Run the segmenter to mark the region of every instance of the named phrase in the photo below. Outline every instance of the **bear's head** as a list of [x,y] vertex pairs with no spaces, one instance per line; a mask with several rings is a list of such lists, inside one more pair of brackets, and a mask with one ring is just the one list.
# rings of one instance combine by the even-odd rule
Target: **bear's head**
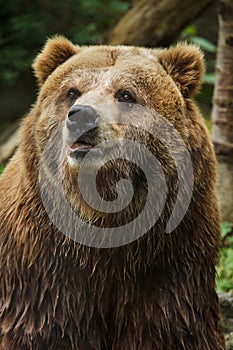
[[[178,191],[183,191],[182,203],[184,197],[191,199],[192,186],[202,181],[196,177],[196,169],[201,167],[195,155],[210,145],[206,142],[207,134],[192,97],[199,89],[204,68],[202,54],[196,46],[183,44],[167,49],[151,49],[121,46],[102,46],[82,47],[76,46],[62,36],[56,36],[48,41],[34,63],[34,68],[40,89],[38,99],[34,109],[33,129],[36,157],[41,169],[40,179],[45,178],[49,186],[40,185],[46,199],[51,204],[51,196],[55,196],[62,188],[64,199],[81,218],[92,223],[97,227],[119,227],[135,220],[146,207],[148,195],[153,193],[153,200],[149,203],[150,211],[144,219],[148,221],[152,211],[166,223],[174,208]],[[51,186],[55,188],[53,195],[49,196]],[[184,169],[191,166],[188,173],[184,174]],[[178,178],[182,176],[183,186]]]

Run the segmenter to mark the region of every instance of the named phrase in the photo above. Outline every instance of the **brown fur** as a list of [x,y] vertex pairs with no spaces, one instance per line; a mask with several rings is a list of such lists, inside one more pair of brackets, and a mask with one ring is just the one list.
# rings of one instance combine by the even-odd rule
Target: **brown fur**
[[[219,215],[214,189],[215,183],[215,159],[208,133],[192,98],[199,87],[203,70],[202,55],[196,47],[183,44],[167,50],[151,50],[142,48],[97,46],[84,48],[75,46],[62,37],[56,37],[48,42],[34,64],[35,73],[41,87],[37,102],[22,124],[22,139],[16,154],[10,162],[0,180],[0,196],[2,200],[0,210],[1,253],[0,258],[0,350],[7,350],[65,350],[129,350],[224,350],[223,338],[219,328],[219,316],[218,301],[215,289],[215,270],[220,246]],[[172,159],[163,145],[139,130],[135,132],[116,124],[109,132],[138,139],[151,149],[163,165],[169,189],[168,201],[160,218],[148,233],[136,241],[121,247],[104,249],[88,247],[75,242],[62,234],[50,220],[41,201],[39,182],[42,156],[47,141],[54,130],[63,128],[71,104],[67,99],[67,90],[75,85],[82,93],[75,103],[94,105],[114,101],[118,89],[134,90],[139,104],[147,106],[169,120],[181,135],[190,153],[193,165],[194,183],[192,199],[185,217],[176,229],[169,234],[164,231],[173,207],[177,190],[177,176]],[[137,185],[137,172],[130,164],[114,162],[103,169],[98,182],[100,193],[108,200],[114,198],[114,186],[119,177],[126,175],[134,180],[137,187],[136,195],[126,213],[105,215],[90,208],[80,196],[76,182],[77,168],[71,168],[65,161],[63,165],[64,189],[77,214],[100,226],[120,225],[126,221],[128,216],[133,215],[142,208],[146,195],[146,184]],[[49,200],[54,199],[61,218],[61,225],[66,213],[62,213],[56,193],[57,184],[51,174],[50,184],[52,189],[44,188]],[[103,140],[106,130],[100,130],[99,139]],[[111,119],[117,120],[117,111],[113,111]],[[114,169],[119,169],[117,175]]]

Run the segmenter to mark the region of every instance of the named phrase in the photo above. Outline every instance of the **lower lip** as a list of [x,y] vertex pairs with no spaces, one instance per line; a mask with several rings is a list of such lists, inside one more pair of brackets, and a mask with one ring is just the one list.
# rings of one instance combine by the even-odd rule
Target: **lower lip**
[[89,145],[78,145],[78,144],[74,146],[69,148],[69,156],[74,157],[78,155],[83,155],[87,153],[91,150],[94,152],[100,152],[101,150],[100,148]]

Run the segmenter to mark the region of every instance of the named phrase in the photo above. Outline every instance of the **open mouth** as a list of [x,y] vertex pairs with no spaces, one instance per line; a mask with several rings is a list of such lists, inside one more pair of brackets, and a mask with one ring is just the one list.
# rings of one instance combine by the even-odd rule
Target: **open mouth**
[[100,152],[100,147],[97,147],[97,145],[95,145],[88,143],[84,141],[78,141],[74,143],[69,147],[69,153],[68,151],[69,156],[74,157],[80,156],[84,156],[86,154],[91,150],[92,150],[96,152]]
[[78,138],[71,144],[69,146],[67,155],[74,160],[78,160],[83,158],[90,152],[89,156],[88,156],[90,160],[94,160],[96,161],[103,160],[103,158],[110,155],[113,151],[116,145],[114,141],[115,140],[100,140],[102,139],[94,134],[94,133],[89,132],[87,133],[82,135]]

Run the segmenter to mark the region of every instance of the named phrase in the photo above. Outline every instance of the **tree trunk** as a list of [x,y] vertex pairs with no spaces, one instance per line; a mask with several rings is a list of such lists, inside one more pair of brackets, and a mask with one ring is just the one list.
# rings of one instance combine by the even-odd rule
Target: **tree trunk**
[[221,0],[219,4],[219,14],[218,18],[219,22],[219,31],[218,44],[216,80],[213,103],[212,118],[213,125],[212,134],[213,141],[218,160],[218,183],[217,190],[220,206],[223,221],[233,222],[233,194],[232,190],[233,186],[233,0]]
[[221,0],[219,7],[219,34],[218,43],[217,66],[217,74],[214,95],[214,102],[212,115],[213,127],[212,136],[216,151],[217,154],[233,157],[233,0]]
[[121,44],[152,47],[156,45],[161,46],[166,46],[172,43],[183,29],[189,24],[191,20],[195,19],[206,6],[213,2],[212,0],[201,0],[197,1],[189,0],[184,1],[180,0],[135,0],[132,5],[132,7],[120,20],[117,24],[107,35],[106,43],[113,45]]
[[222,221],[227,221],[231,223],[233,223],[233,161],[232,157],[226,156],[221,156],[217,155],[217,161],[218,159],[217,168],[218,177],[217,186],[217,195],[219,203],[221,213]]

